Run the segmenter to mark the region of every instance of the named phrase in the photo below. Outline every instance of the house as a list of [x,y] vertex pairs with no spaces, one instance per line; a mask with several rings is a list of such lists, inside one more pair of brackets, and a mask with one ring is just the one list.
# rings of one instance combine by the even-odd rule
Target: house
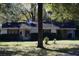
[[[37,40],[38,38],[38,23],[36,22],[32,22],[34,21],[30,22],[29,21],[27,22],[19,22],[21,23],[17,22],[14,22],[2,24],[2,28],[0,28],[1,31],[0,34],[3,35],[5,34],[4,38],[6,36],[7,38],[8,37],[8,39],[7,40],[11,37],[9,36],[9,38],[8,36],[8,35],[12,35],[11,36],[12,40],[15,40],[17,36],[17,40]],[[60,39],[75,39],[76,36],[75,33],[76,28],[74,23],[69,22],[63,23],[64,24],[59,23],[52,21],[54,22],[45,22],[47,21],[43,22],[43,35],[44,37],[47,36],[51,39],[55,38]],[[2,37],[1,35],[0,37]]]
[[77,31],[75,23],[72,21],[67,21],[63,23],[61,23],[53,21],[53,24],[59,27],[59,29],[56,29],[56,38],[60,40],[60,39],[64,40],[63,39],[65,40],[70,39],[75,39],[76,37],[76,29]]
[[[50,22],[43,22],[43,30],[44,30],[44,34],[43,35],[45,37],[45,36],[48,36],[50,39],[53,39],[55,38],[59,40],[61,40],[62,39],[63,40],[64,39],[64,40],[67,40],[68,39],[68,40],[71,39],[72,40],[72,39],[76,39],[76,33],[77,31],[76,31],[76,25],[74,24],[74,22],[70,21],[69,22],[64,22],[63,24],[62,23],[55,22],[53,21],[53,22],[50,21]],[[37,26],[37,27],[35,27],[36,29],[32,28],[32,33],[35,33],[36,32],[36,33],[38,33],[38,28],[37,27],[39,27]],[[38,25],[38,24],[37,24]],[[36,30],[36,31],[35,30]],[[35,31],[35,32],[34,31]]]

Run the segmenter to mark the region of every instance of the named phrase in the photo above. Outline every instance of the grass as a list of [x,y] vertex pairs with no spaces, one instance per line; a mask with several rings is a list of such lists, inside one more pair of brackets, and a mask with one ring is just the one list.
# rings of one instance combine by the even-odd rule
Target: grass
[[[34,42],[30,41],[25,41],[21,42],[0,42],[0,46],[18,46],[16,45],[21,46],[36,46],[37,45],[37,41],[32,41]],[[57,42],[57,44],[70,44],[68,45],[72,44],[74,45],[75,44],[79,44],[79,40],[60,40],[55,42]],[[50,46],[52,43],[53,45],[53,41],[49,41]]]
[[0,42],[0,55],[3,56],[3,55],[8,56],[18,55],[27,56],[61,56],[59,55],[63,56],[76,55],[76,56],[79,55],[79,40],[60,40],[56,42],[58,44],[53,44],[53,41],[49,41],[48,43],[50,44],[46,45],[44,44],[45,49],[37,48],[37,41],[29,42],[31,41],[27,42],[29,41],[19,42]]
[[0,46],[36,46],[37,44],[37,42],[30,42],[26,41],[28,42],[24,41],[26,42],[22,41],[24,42],[0,42]]

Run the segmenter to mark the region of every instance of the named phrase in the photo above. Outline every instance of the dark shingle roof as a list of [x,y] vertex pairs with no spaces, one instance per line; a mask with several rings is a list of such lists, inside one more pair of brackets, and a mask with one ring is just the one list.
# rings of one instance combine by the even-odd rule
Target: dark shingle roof
[[16,22],[8,22],[3,24],[2,23],[2,28],[9,28],[18,27],[19,29],[20,25],[20,24]]
[[62,23],[53,21],[53,23],[52,21],[53,25],[55,25],[61,28],[76,28],[76,26],[74,22],[72,21],[70,21]]
[[[51,32],[57,33],[56,32],[57,29],[66,28],[70,29],[71,28],[76,28],[74,22],[66,22],[62,24],[63,23],[54,22],[50,22],[46,23],[48,22],[43,22],[43,29],[51,29]],[[21,26],[21,24],[25,24],[25,26],[28,30],[30,27],[31,32],[38,32],[38,22],[30,22],[32,23],[26,22],[19,22],[21,23],[15,22],[11,22],[13,23],[6,23],[1,26],[4,28],[14,28],[15,27],[20,28]]]

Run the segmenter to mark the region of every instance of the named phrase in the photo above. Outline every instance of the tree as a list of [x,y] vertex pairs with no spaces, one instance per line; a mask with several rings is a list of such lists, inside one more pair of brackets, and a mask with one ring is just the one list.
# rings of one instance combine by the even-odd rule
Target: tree
[[38,3],[38,47],[43,48],[43,31],[42,18],[42,12],[43,4],[42,3]]
[[33,3],[31,4],[31,8],[32,20],[35,21],[36,11],[36,5],[37,4]]
[[[23,21],[28,19],[31,18],[31,13],[30,10],[28,10],[28,8],[30,9],[30,7],[28,7],[29,4],[21,4],[22,3],[14,4],[14,3],[2,3],[0,4],[0,20],[2,21],[2,24],[3,22],[7,22],[7,21],[17,21],[18,22],[18,21]],[[28,7],[28,8],[27,7]]]
[[47,12],[50,11],[52,12],[52,15],[50,17],[51,19],[59,22],[63,22],[77,19],[79,18],[78,14],[79,16],[79,4],[77,3],[49,3],[51,4],[46,4],[46,7],[45,8]]
[[[57,22],[61,22],[63,25],[64,22],[73,21],[75,24],[77,29],[78,28],[79,30],[79,3],[56,3],[58,4],[54,3],[49,3],[51,4],[46,4],[45,10],[46,9],[47,11],[51,11],[52,13],[52,15],[50,17],[51,19]],[[62,30],[61,32],[62,34],[61,33],[62,37],[66,36],[65,32],[66,34],[66,32]]]
[[[1,22],[3,19],[3,22],[7,21],[11,18],[10,17],[9,14],[10,16],[9,10],[10,12],[9,8],[12,6],[9,4],[2,3],[4,4],[0,4],[0,14]],[[7,20],[7,18],[8,18],[8,19]]]

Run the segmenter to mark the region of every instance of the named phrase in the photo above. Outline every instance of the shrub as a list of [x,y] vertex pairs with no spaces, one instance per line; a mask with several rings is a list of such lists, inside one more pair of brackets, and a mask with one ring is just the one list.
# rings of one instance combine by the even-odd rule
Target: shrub
[[47,37],[44,38],[45,44],[48,44],[49,38]]
[[54,44],[56,44],[56,38],[54,38],[53,42],[54,40]]

